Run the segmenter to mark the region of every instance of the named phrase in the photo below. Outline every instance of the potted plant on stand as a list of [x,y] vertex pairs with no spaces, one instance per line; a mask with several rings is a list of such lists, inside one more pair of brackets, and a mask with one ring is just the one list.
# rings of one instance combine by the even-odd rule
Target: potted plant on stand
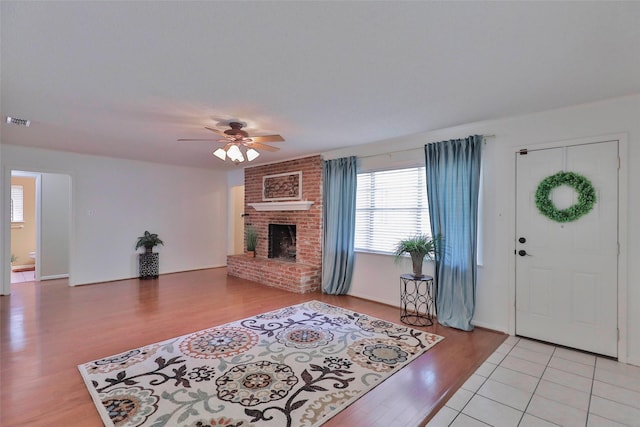
[[246,229],[246,242],[247,256],[255,257],[255,253],[257,245],[258,237],[258,232],[255,227],[250,225]]
[[164,245],[163,241],[156,234],[145,231],[143,236],[138,237],[138,240],[136,245],[136,249],[143,247],[145,248],[145,252],[139,255],[139,275],[140,279],[154,279],[158,277],[159,273],[159,254],[153,252],[153,247],[160,245]]
[[417,234],[415,236],[405,239],[399,241],[394,252],[395,259],[397,262],[402,259],[403,254],[408,253],[411,257],[414,277],[422,277],[422,268],[425,257],[430,260],[434,259],[440,248],[441,240],[441,236],[432,237],[426,234]]

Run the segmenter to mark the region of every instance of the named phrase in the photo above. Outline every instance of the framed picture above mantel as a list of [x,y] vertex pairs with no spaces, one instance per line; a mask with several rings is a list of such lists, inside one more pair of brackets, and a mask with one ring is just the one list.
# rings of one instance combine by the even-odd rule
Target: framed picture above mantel
[[275,201],[298,200],[302,200],[302,171],[297,171],[295,172],[290,172],[263,176],[262,201]]

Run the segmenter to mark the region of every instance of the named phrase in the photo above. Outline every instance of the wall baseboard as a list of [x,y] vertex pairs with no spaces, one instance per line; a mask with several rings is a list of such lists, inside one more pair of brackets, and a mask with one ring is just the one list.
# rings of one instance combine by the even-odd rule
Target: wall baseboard
[[61,274],[57,275],[41,276],[40,279],[41,281],[58,279],[67,278],[70,276],[67,274]]
[[626,363],[630,365],[639,366],[640,368],[640,359],[634,358],[627,358],[627,359]]
[[472,319],[471,323],[475,326],[495,331],[502,332],[508,335],[510,335],[509,334],[508,330],[504,328],[497,325],[495,325],[483,322],[478,322]]
[[[179,270],[165,271],[160,272],[159,277],[163,276],[163,275],[179,273],[218,268],[225,268],[227,264],[221,264],[219,265],[213,265],[183,270]],[[123,277],[107,280],[70,284],[68,285],[73,287],[78,286],[91,285],[101,283],[107,283],[119,281],[124,280],[137,279],[140,277],[138,275]]]

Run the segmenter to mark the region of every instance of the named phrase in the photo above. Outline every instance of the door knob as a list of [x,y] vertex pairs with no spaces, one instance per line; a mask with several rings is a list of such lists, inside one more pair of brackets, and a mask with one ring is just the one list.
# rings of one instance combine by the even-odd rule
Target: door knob
[[519,250],[518,253],[520,256],[526,256],[527,254],[528,253],[524,250]]
[[522,237],[521,237],[517,240],[521,243],[525,243],[526,242],[526,238]]

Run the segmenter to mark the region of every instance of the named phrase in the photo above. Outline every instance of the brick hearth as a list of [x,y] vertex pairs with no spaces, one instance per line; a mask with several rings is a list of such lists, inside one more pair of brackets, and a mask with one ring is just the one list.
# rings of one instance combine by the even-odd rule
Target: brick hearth
[[[320,156],[315,156],[274,164],[254,167],[245,169],[245,213],[249,214],[245,219],[245,225],[254,225],[258,231],[258,243],[255,258],[239,255],[227,256],[228,274],[297,293],[311,292],[320,289],[322,254],[321,250],[322,232],[322,160]],[[262,176],[302,171],[302,200],[314,202],[309,210],[299,211],[257,211],[248,204],[253,203],[262,203]],[[268,227],[269,223],[280,224],[295,224],[297,237],[295,262],[268,258]]]
[[265,285],[282,289],[298,293],[305,293],[314,291],[319,289],[320,281],[320,271],[316,266],[270,259],[261,257],[251,258],[245,255],[234,255],[227,258],[228,270],[228,274],[257,282]]

